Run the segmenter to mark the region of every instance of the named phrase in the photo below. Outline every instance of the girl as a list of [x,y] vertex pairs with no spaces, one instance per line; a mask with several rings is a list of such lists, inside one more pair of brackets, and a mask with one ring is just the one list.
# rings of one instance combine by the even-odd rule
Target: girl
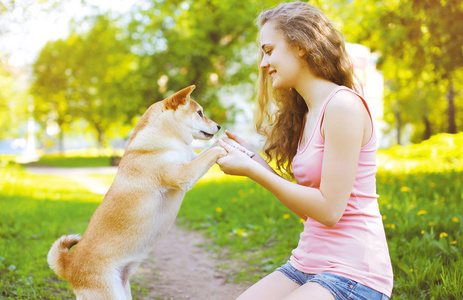
[[[278,198],[286,207],[305,220],[298,246],[294,249],[288,262],[244,292],[238,299],[379,299],[388,299],[392,294],[393,274],[386,239],[377,201],[375,174],[376,140],[372,118],[366,102],[354,89],[353,69],[346,52],[342,36],[319,9],[302,2],[285,3],[262,13],[259,18],[261,51],[256,129],[266,137],[265,152],[270,160],[274,157],[278,171],[285,171],[297,180],[297,184],[282,178],[258,155],[251,158],[220,140],[220,144],[229,153],[217,161],[225,174],[246,176],[260,184]],[[227,132],[228,136],[249,149],[248,144],[235,134]]]

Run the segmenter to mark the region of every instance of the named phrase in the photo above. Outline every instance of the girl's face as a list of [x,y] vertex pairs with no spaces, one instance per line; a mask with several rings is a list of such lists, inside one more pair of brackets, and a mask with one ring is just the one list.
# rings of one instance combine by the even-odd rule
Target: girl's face
[[278,89],[296,88],[297,82],[303,67],[302,60],[297,50],[289,46],[280,31],[276,30],[271,22],[267,22],[262,27],[260,33],[260,40],[263,56],[260,66],[264,71],[266,70],[271,78],[273,88]]

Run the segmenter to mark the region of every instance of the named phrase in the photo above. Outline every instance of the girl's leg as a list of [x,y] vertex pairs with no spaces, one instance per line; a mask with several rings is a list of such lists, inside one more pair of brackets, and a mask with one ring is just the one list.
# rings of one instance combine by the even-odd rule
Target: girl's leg
[[236,300],[269,300],[273,299],[278,300],[282,299],[293,292],[301,286],[290,279],[280,271],[275,271],[262,279],[256,283],[248,289],[241,295]]
[[335,298],[331,292],[327,289],[318,283],[314,282],[309,282],[300,287],[283,299],[288,300],[308,299],[313,300],[335,300]]

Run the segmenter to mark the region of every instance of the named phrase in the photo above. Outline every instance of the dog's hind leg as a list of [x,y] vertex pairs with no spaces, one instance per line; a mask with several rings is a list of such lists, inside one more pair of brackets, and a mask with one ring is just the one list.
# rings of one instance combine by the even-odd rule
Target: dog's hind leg
[[126,293],[121,281],[120,280],[119,272],[115,271],[111,271],[109,274],[107,273],[102,277],[92,281],[91,285],[86,287],[82,287],[74,290],[75,295],[77,300],[121,300],[132,299],[126,297]]
[[127,300],[132,300],[131,289],[130,284],[128,279],[124,286],[125,293],[126,297]]
[[84,289],[74,290],[74,292],[76,296],[76,300],[95,300],[99,299],[103,300],[108,299],[120,300],[124,300],[126,299],[125,294],[122,288],[118,289],[113,286],[111,288],[95,289]]
[[130,284],[129,280],[132,273],[135,268],[136,268],[137,264],[133,263],[129,263],[123,267],[120,273],[120,279],[125,292],[126,298],[126,299],[131,300],[132,298]]
[[[121,275],[120,271],[115,273],[111,275],[113,275],[111,279],[113,293],[116,295],[110,299],[125,300],[132,299],[131,295],[127,296],[126,289],[122,281],[121,280]],[[130,287],[129,290],[130,292]]]

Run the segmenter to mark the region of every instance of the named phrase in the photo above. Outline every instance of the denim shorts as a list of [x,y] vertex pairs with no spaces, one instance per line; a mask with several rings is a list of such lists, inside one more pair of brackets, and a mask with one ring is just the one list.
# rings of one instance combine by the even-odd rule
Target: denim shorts
[[336,300],[388,300],[389,297],[375,290],[354,281],[333,273],[307,274],[296,269],[288,262],[276,269],[286,275],[287,277],[301,286],[309,282],[314,282],[318,283],[331,292],[334,296]]

